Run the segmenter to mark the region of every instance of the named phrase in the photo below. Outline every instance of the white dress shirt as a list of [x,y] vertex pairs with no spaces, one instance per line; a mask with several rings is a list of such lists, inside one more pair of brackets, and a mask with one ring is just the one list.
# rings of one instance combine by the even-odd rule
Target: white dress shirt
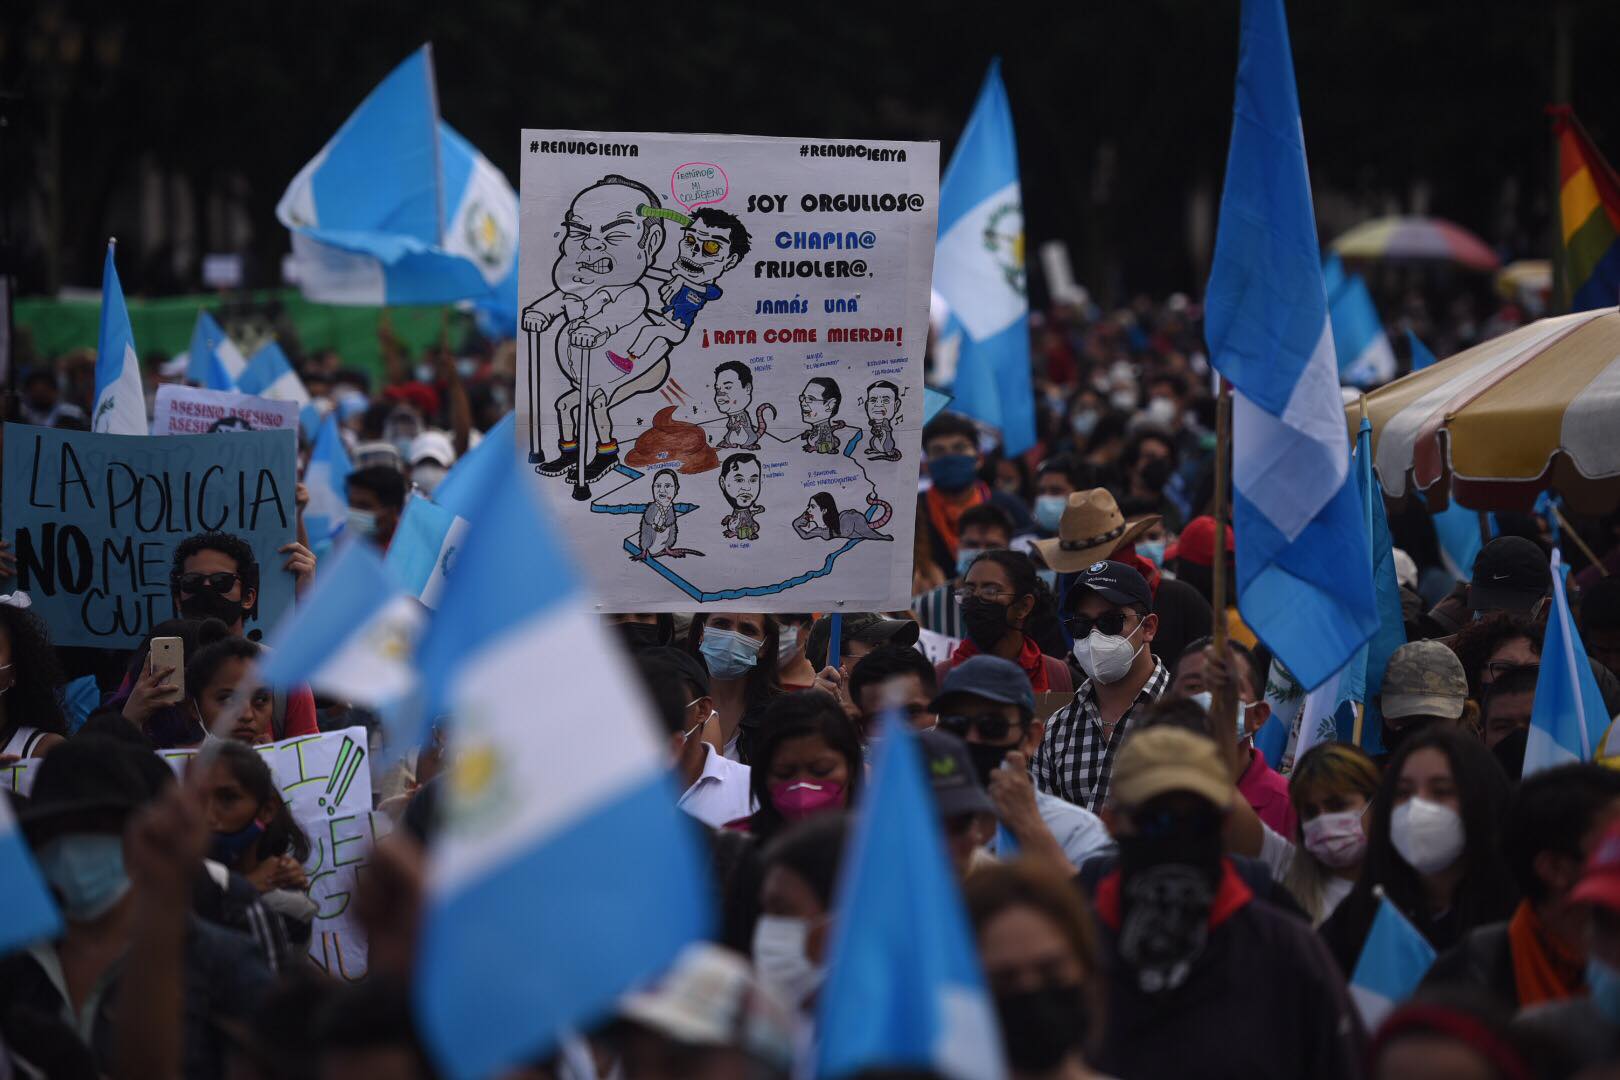
[[756,808],[751,789],[751,768],[715,752],[712,746],[706,744],[704,765],[700,775],[678,800],[679,808],[712,828],[720,828],[734,821],[750,816]]

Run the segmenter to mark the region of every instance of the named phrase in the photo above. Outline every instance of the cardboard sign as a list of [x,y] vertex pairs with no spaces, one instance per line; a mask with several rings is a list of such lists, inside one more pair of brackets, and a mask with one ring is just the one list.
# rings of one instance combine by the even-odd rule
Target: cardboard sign
[[520,211],[520,334],[516,393],[519,445],[585,568],[597,608],[606,611],[805,611],[902,609],[910,604],[911,554],[924,401],[922,374],[938,204],[938,146],[933,143],[525,130]]
[[238,393],[165,383],[158,388],[153,412],[152,435],[193,435],[224,431],[259,431],[297,428],[300,409],[296,402],[276,400]]
[[6,424],[4,438],[3,523],[18,565],[13,587],[28,592],[35,612],[48,622],[55,645],[134,648],[153,625],[174,616],[170,582],[173,551],[186,537],[213,530],[233,535],[250,544],[259,567],[257,606],[244,620],[247,632],[270,626],[292,602],[294,582],[277,550],[294,540],[296,528],[295,481],[296,433],[291,430],[186,436],[120,436]]

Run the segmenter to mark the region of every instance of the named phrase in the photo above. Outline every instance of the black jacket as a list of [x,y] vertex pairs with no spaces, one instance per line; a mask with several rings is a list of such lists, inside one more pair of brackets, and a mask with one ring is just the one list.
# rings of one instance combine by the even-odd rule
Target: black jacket
[[1427,986],[1446,984],[1461,984],[1476,987],[1488,993],[1510,1012],[1516,1012],[1520,1005],[1515,976],[1507,922],[1498,922],[1479,927],[1465,934],[1454,947],[1439,955],[1422,982]]

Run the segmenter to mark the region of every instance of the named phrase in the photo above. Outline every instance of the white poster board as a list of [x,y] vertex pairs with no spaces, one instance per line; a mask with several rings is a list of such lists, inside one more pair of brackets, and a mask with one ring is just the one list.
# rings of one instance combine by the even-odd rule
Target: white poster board
[[299,406],[296,402],[276,400],[238,393],[172,384],[158,386],[154,405],[151,435],[178,435],[201,434],[225,430],[275,430],[298,427]]
[[516,385],[518,445],[574,547],[601,611],[802,611],[894,609],[909,606],[929,290],[937,226],[938,146],[930,142],[862,143],[730,136],[525,130],[521,181],[519,362]]
[[[309,896],[320,906],[312,926],[309,954],[312,960],[331,975],[353,981],[363,977],[367,969],[367,942],[353,911],[358,877],[368,864],[373,843],[390,829],[387,816],[372,811],[372,782],[366,729],[356,727],[295,738],[256,747],[269,765],[278,787],[311,844],[311,854],[304,867],[310,883]],[[0,765],[0,786],[25,796],[31,792],[41,759],[30,759]],[[181,776],[195,749],[172,749],[157,752]]]

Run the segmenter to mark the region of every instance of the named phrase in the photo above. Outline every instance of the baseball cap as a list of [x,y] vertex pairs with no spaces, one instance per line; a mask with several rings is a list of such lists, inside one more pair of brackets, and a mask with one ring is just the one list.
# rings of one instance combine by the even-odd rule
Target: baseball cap
[[1138,606],[1145,610],[1151,610],[1153,603],[1151,591],[1146,581],[1137,570],[1125,563],[1107,560],[1094,563],[1080,572],[1066,599],[1066,606],[1072,610],[1083,591],[1090,590],[1113,604]]
[[455,463],[456,455],[449,436],[441,431],[429,430],[417,435],[410,445],[409,462],[413,466],[429,460],[437,461],[441,465],[447,467]]
[[1620,912],[1620,825],[1605,833],[1593,850],[1580,878],[1569,896],[1573,902],[1595,904]]
[[1116,759],[1111,780],[1111,794],[1115,801],[1126,806],[1139,806],[1162,794],[1183,791],[1201,796],[1223,810],[1229,806],[1234,788],[1229,769],[1214,741],[1197,733],[1166,725],[1159,725],[1136,731],[1127,738]]
[[[1216,521],[1211,515],[1201,515],[1188,522],[1176,541],[1174,557],[1199,566],[1213,567],[1215,541]],[[1228,525],[1224,530],[1224,545],[1228,554],[1235,553],[1235,538],[1233,529]],[[1166,558],[1172,557],[1167,551]]]
[[1476,611],[1502,610],[1528,612],[1552,588],[1549,558],[1532,540],[1518,536],[1502,536],[1491,541],[1481,549],[1474,562],[1468,594],[1469,607]]
[[52,837],[71,832],[120,832],[129,815],[152,798],[174,775],[152,751],[108,736],[81,736],[60,744],[40,762],[31,796],[16,816],[30,844],[36,848]]
[[1452,719],[1462,715],[1468,692],[1466,676],[1460,660],[1452,650],[1438,641],[1425,640],[1404,644],[1395,650],[1387,664],[1380,695],[1380,706],[1383,716],[1390,719],[1418,716]]
[[929,711],[939,713],[942,703],[955,696],[971,695],[999,703],[1017,705],[1026,716],[1033,715],[1035,706],[1033,691],[1028,677],[1017,664],[1003,658],[981,654],[969,658],[948,672],[935,699],[929,705]]
[[[918,643],[921,627],[910,619],[892,619],[876,612],[857,612],[843,615],[841,630],[841,651],[847,652],[847,642],[860,641],[874,646],[892,644],[910,647]],[[805,649],[806,655],[812,657],[824,657],[829,644],[830,630],[830,618],[824,615],[812,625]],[[836,665],[839,658],[828,658],[823,663]]]
[[956,736],[937,730],[923,731],[917,736],[936,804],[941,818],[951,818],[970,813],[995,814],[995,809],[979,780],[977,771],[964,741]]
[[792,1023],[786,1009],[761,986],[746,959],[711,942],[687,945],[663,979],[655,987],[626,996],[620,1003],[619,1016],[687,1046],[733,1047],[769,1065],[785,1069],[793,1057]]

